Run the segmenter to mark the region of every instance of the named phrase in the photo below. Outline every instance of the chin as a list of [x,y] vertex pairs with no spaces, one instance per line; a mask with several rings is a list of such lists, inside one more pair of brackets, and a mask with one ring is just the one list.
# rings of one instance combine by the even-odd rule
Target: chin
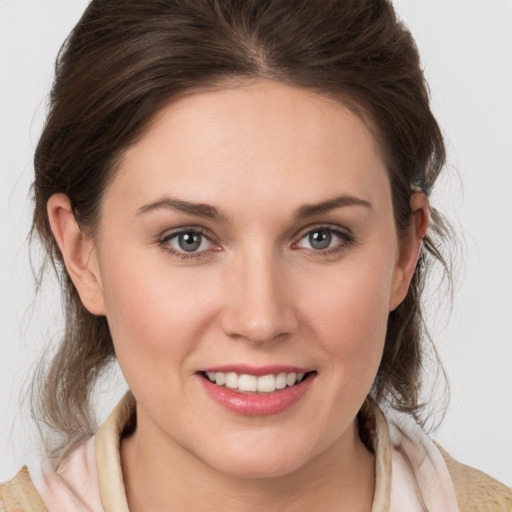
[[275,457],[270,458],[264,457],[262,453],[259,457],[238,455],[237,458],[226,459],[219,463],[218,460],[212,467],[219,472],[233,478],[256,480],[284,477],[297,471],[304,466],[305,461],[292,458],[288,455],[279,458]]
[[214,453],[210,453],[208,459],[203,459],[209,466],[219,472],[234,478],[251,479],[261,479],[282,477],[301,470],[317,456],[318,447],[312,441],[312,436],[304,443],[290,435],[284,440],[278,435],[276,440],[271,438],[271,434],[267,432],[266,439],[256,439],[252,436],[248,435],[243,439],[230,440],[218,445]]

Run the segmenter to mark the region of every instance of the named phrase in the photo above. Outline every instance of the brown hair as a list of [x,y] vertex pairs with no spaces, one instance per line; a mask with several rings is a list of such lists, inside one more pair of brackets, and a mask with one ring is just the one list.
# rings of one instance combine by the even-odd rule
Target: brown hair
[[[44,378],[44,387],[35,401],[37,415],[55,431],[64,433],[67,439],[92,432],[90,398],[100,372],[116,357],[106,319],[87,312],[63,266],[61,256],[49,227],[46,205],[51,195],[61,191],[70,198],[76,219],[86,235],[94,234],[103,191],[115,173],[116,165],[125,150],[139,138],[153,117],[165,105],[189,89],[221,84],[224,80],[269,78],[336,98],[354,110],[371,126],[385,153],[391,182],[395,220],[399,237],[409,229],[412,217],[410,198],[413,184],[429,195],[446,158],[442,135],[429,107],[429,99],[415,44],[408,30],[398,21],[388,0],[169,0],[93,0],[59,52],[46,124],[35,153],[35,208],[33,225],[61,278],[66,317],[65,335]],[[429,262],[436,259],[444,263],[433,237],[442,241],[447,229],[433,210],[433,236],[427,238],[405,301],[390,314],[383,358],[371,394],[374,399],[415,415],[419,411],[424,333],[420,301]]]

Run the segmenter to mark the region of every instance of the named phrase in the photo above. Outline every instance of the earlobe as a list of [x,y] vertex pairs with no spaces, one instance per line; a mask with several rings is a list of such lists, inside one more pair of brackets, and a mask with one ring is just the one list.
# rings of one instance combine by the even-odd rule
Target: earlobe
[[105,315],[105,310],[97,254],[93,240],[82,232],[74,216],[69,198],[64,194],[59,193],[50,197],[47,204],[47,210],[51,230],[61,252],[66,269],[77,290],[84,305],[90,312],[96,315]]
[[403,301],[406,295],[413,276],[429,223],[429,205],[427,196],[421,192],[415,192],[411,198],[411,208],[413,217],[409,232],[406,237],[399,241],[399,252],[395,268],[393,279],[393,287],[390,299],[389,310],[392,311]]

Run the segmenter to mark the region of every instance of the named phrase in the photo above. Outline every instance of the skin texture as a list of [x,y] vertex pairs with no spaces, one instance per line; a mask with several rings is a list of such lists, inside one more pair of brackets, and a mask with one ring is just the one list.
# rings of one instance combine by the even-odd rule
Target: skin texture
[[[382,354],[388,313],[404,299],[428,222],[428,206],[424,194],[414,194],[411,232],[405,240],[398,240],[394,224],[389,179],[379,148],[367,127],[343,105],[313,93],[266,80],[187,96],[168,106],[155,119],[143,137],[127,151],[116,176],[104,194],[99,228],[93,240],[81,235],[65,195],[52,196],[48,206],[52,228],[85,306],[93,313],[107,316],[121,369],[137,400],[137,430],[122,443],[121,454],[130,510],[205,510],[206,506],[221,510],[312,510],[371,510],[374,482],[373,457],[360,442],[354,420],[374,380]],[[264,417],[250,417],[226,410],[205,393],[198,370],[227,364],[290,365],[313,369],[317,374],[304,396],[285,411]],[[175,232],[184,228],[204,233],[198,252],[181,251]],[[216,209],[217,217],[185,211],[169,206],[169,200],[206,204]],[[362,202],[308,213],[304,207],[348,196]],[[313,248],[309,234],[320,228],[330,231],[332,242],[328,249]]]

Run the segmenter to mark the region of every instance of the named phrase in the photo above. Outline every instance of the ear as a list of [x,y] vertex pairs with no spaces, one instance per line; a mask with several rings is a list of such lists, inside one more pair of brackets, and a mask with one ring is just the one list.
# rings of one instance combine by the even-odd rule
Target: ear
[[429,223],[429,208],[428,199],[424,193],[420,192],[415,192],[411,198],[411,207],[413,218],[408,234],[403,239],[399,240],[399,250],[393,276],[393,283],[390,298],[389,310],[392,311],[405,299],[411,281],[413,276]]
[[84,305],[88,311],[96,315],[105,315],[105,309],[97,253],[93,240],[82,232],[74,216],[69,198],[64,194],[59,193],[50,197],[47,204],[47,211],[51,230],[61,252],[66,269],[77,290]]

